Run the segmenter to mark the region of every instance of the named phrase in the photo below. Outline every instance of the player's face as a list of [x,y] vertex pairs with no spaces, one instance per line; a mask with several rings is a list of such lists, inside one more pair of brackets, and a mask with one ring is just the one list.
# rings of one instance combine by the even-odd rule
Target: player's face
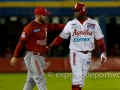
[[40,23],[41,22],[45,22],[47,18],[47,15],[40,15],[39,18]]
[[80,10],[75,10],[74,13],[75,18],[79,20],[85,19],[83,18],[86,17],[80,14]]

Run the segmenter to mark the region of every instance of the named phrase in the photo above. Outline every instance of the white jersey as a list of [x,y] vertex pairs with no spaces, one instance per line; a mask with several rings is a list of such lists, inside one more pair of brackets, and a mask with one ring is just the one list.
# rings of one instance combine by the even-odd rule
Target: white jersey
[[94,39],[98,40],[104,37],[104,36],[100,27],[97,21],[90,18],[89,18],[85,21],[84,22],[82,25],[77,19],[74,19],[68,22],[61,33],[60,34],[59,36],[62,38],[67,39],[69,38],[70,35],[70,42],[69,49],[71,49],[77,51],[89,51],[87,50],[91,51],[95,48]]

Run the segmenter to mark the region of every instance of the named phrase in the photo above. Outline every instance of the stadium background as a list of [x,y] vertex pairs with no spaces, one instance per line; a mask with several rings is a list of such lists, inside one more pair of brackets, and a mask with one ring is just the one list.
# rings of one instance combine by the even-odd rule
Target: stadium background
[[[33,10],[34,12],[35,7],[40,6],[45,6],[52,14],[49,16],[47,21],[53,23],[66,23],[70,20],[73,19],[73,13],[71,9],[74,7],[75,3],[80,2],[86,4],[87,8],[87,16],[97,20],[99,23],[102,29],[105,36],[105,40],[107,47],[107,51],[108,61],[105,63],[101,65],[100,62],[100,58],[99,60],[100,53],[98,48],[96,44],[96,48],[93,52],[93,56],[91,66],[89,71],[92,72],[116,72],[116,70],[119,74],[120,68],[120,57],[119,59],[120,53],[120,46],[119,48],[120,42],[119,38],[120,34],[120,0],[69,0],[0,0],[0,50],[0,75],[4,74],[5,73],[9,74],[10,73],[16,73],[27,72],[24,62],[22,57],[26,54],[25,49],[24,47],[20,54],[18,62],[16,67],[12,67],[9,63],[14,50],[22,31],[24,26],[29,22],[34,19]],[[71,72],[71,69],[69,63],[69,50],[68,46],[69,42],[69,38],[68,40],[62,41],[64,42],[60,45],[52,49],[50,53],[47,53],[46,58],[46,64],[44,68],[45,73],[54,72]],[[54,31],[49,33],[48,34],[48,45],[58,34],[62,31]],[[6,90],[8,89],[3,89],[0,87],[0,90]],[[120,89],[117,89],[113,88],[113,89],[118,90]],[[101,89],[104,90],[108,90],[106,89]],[[1,87],[2,84],[0,84]],[[87,90],[89,89],[84,89]]]

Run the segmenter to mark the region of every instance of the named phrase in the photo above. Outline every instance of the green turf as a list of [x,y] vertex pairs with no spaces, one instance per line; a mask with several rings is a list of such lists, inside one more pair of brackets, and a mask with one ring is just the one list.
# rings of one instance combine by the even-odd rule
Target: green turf
[[[118,73],[113,73],[109,74],[109,77],[107,73],[107,72],[105,73],[90,73],[86,76],[85,83],[85,84],[82,90],[120,90],[120,75],[119,71]],[[72,74],[70,73],[45,73],[47,84],[47,86],[48,90],[71,90],[71,82]],[[0,90],[22,90],[26,79],[26,73],[0,73]],[[33,90],[38,90],[36,86],[35,86]],[[96,78],[95,76],[96,74]],[[99,78],[98,76],[99,74]]]

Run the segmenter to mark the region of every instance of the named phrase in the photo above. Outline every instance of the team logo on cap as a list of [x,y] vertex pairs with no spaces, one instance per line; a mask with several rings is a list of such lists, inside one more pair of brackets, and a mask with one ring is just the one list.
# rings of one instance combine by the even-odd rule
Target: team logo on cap
[[77,3],[75,6],[76,9],[77,5]]
[[46,8],[45,11],[47,12]]

